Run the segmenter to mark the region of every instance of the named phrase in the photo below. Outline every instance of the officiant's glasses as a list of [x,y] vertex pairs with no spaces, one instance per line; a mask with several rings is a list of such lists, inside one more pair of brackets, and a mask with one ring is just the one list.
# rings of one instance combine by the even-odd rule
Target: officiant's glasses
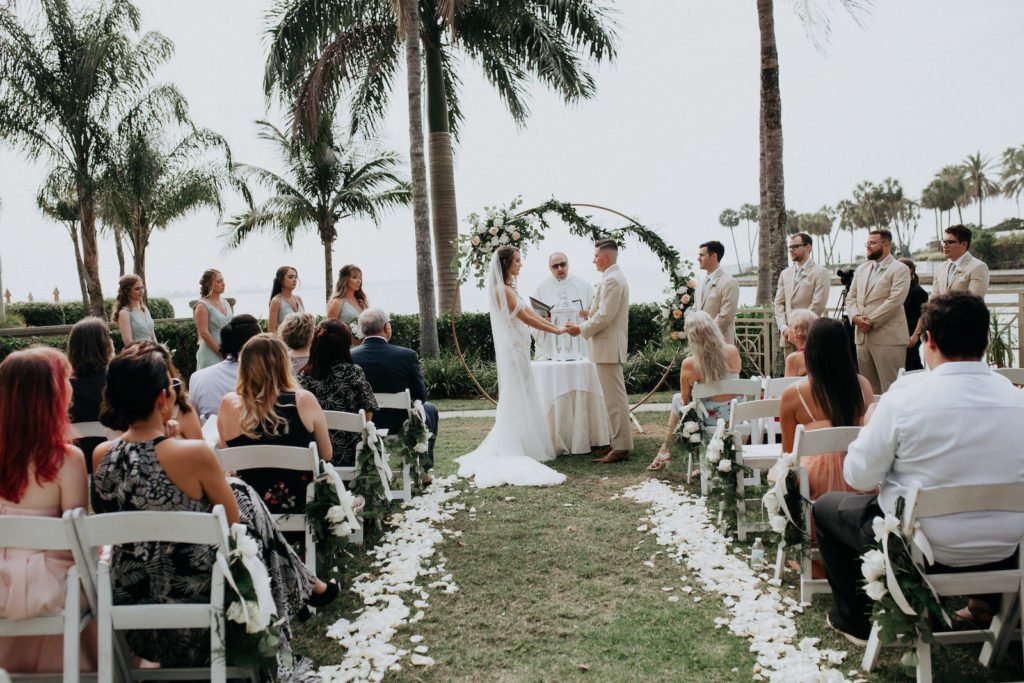
[[563,261],[563,262],[556,263],[549,266],[553,269],[563,268],[567,267],[567,261]]

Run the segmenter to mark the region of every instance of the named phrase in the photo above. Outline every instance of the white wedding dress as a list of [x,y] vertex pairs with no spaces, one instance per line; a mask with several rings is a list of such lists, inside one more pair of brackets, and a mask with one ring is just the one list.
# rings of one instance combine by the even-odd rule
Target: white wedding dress
[[499,388],[499,396],[495,425],[477,449],[457,459],[459,477],[473,478],[477,487],[484,488],[508,484],[520,486],[552,486],[562,483],[567,477],[541,463],[556,458],[546,419],[537,397],[530,369],[530,334],[527,326],[515,317],[525,304],[517,294],[515,308],[509,312],[500,265],[495,254],[490,267],[487,290]]

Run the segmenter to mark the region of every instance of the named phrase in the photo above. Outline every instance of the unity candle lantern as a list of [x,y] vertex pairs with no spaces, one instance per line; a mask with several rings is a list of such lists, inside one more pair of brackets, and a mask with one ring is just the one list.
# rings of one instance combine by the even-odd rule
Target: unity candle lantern
[[[562,290],[558,304],[550,312],[552,324],[560,328],[569,323],[576,325],[580,323],[579,311],[569,300],[566,290]],[[573,336],[567,334],[555,335],[555,361],[574,361],[582,359],[580,336]]]

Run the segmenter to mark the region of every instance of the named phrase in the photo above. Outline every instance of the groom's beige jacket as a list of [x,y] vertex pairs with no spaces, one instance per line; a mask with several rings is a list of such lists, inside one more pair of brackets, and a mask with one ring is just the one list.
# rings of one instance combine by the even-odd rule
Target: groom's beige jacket
[[590,344],[590,360],[596,363],[623,363],[627,360],[629,296],[629,289],[624,274],[617,264],[613,264],[604,271],[602,280],[597,286],[594,300],[590,309],[588,319],[579,325],[581,334]]

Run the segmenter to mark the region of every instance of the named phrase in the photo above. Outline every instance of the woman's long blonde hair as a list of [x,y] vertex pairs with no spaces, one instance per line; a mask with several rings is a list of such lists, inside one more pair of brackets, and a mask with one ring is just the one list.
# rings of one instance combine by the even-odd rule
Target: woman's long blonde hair
[[701,311],[697,311],[687,315],[684,327],[692,352],[695,369],[702,383],[711,384],[725,379],[728,374],[728,356],[725,339],[708,313]]
[[238,375],[236,388],[241,408],[240,423],[243,435],[254,439],[260,437],[256,429],[261,429],[264,434],[271,437],[288,433],[287,420],[278,415],[275,409],[281,391],[295,390],[296,386],[292,378],[286,346],[282,340],[272,333],[261,333],[251,338],[243,347],[240,353]]
[[[141,277],[136,274],[127,274],[120,278],[118,290],[111,316],[112,322],[117,322],[119,311],[123,308],[130,308],[130,293],[135,284],[140,283],[144,284]],[[143,311],[146,311],[145,300],[140,303]]]
[[[337,282],[331,298],[331,300],[344,298],[347,291],[349,281],[351,277],[357,274],[362,277],[362,272],[360,268],[352,264],[346,264],[339,271]],[[367,298],[361,286],[354,293],[354,297],[365,311],[369,306]]]

